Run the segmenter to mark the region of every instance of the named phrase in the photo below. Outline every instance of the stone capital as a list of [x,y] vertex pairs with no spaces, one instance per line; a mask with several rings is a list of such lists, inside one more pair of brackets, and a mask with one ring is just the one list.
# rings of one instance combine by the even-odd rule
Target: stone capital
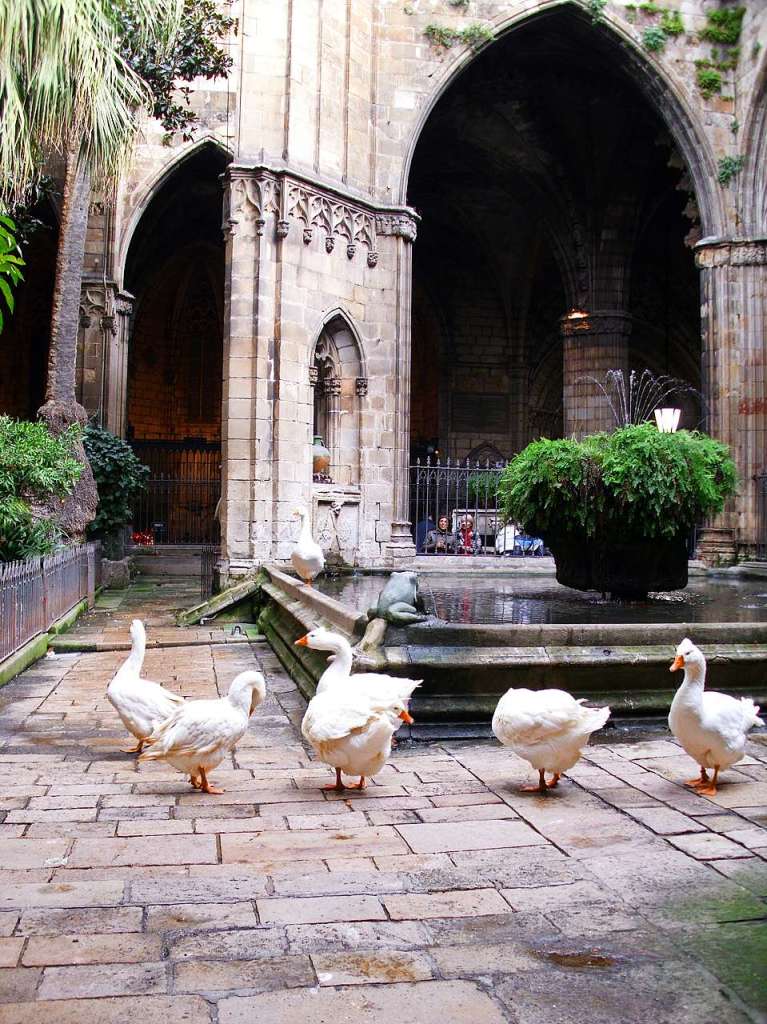
[[767,238],[735,238],[733,239],[703,239],[695,247],[696,265],[700,268],[714,268],[724,266],[742,266],[767,265]]

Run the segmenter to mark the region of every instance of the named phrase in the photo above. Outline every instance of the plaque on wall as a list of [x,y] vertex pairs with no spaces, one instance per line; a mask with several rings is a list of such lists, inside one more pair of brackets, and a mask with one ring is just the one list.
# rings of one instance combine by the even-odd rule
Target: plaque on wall
[[467,393],[454,393],[452,397],[452,419],[451,428],[454,432],[473,433],[494,433],[500,434],[508,432],[508,398],[507,394]]

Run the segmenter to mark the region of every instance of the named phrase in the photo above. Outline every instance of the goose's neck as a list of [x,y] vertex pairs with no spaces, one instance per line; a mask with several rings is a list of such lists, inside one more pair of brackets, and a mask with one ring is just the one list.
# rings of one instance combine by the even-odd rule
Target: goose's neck
[[683,699],[687,698],[693,701],[699,700],[704,690],[705,678],[706,673],[705,666],[693,665],[686,665],[684,669],[684,678],[681,686],[679,692]]
[[328,651],[334,655],[323,674],[317,687],[328,684],[341,679],[347,679],[351,673],[353,654],[351,646],[345,638],[339,636],[333,643],[332,648],[328,642]]
[[125,664],[133,671],[137,674],[141,671],[145,655],[146,637],[142,635],[132,639],[132,644],[130,653]]
[[308,514],[301,517],[300,539],[304,541],[313,539],[312,538]]

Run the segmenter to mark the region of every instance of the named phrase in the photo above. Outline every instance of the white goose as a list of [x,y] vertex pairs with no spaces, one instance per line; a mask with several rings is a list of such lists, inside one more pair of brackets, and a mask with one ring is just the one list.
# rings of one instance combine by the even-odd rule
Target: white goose
[[192,786],[207,793],[219,794],[224,791],[211,786],[206,774],[218,765],[235,747],[247,730],[249,718],[265,696],[265,682],[262,674],[255,671],[247,671],[239,674],[232,683],[228,694],[225,698],[188,701],[156,729],[146,741],[150,748],[141,755],[141,760],[165,760],[178,770],[189,775]]
[[116,710],[127,730],[136,737],[137,743],[133,748],[124,749],[125,753],[140,753],[146,739],[160,723],[167,719],[184,702],[182,697],[167,690],[157,683],[140,677],[146,646],[146,632],[142,622],[136,618],[131,624],[130,633],[132,644],[130,654],[109,683],[106,694],[107,698]]
[[[764,723],[758,716],[760,709],[750,698],[736,698],[714,691],[704,691],[706,668],[705,655],[686,637],[678,647],[670,671],[684,670],[684,679],[673,700],[668,718],[670,730],[685,750],[700,766],[700,776],[686,783],[703,795],[716,795],[719,772],[744,758],[747,733],[752,727]],[[714,768],[713,778],[709,779],[707,768]]]
[[378,673],[360,673],[352,674],[353,652],[351,645],[345,637],[328,629],[318,627],[295,641],[295,645],[308,647],[312,649],[331,652],[328,662],[328,666],[317,683],[316,693],[320,694],[340,684],[345,684],[352,687],[355,693],[363,692],[390,700],[400,699],[407,700],[411,697],[413,690],[422,682]]
[[[497,738],[539,771],[539,785],[525,786],[524,790],[544,793],[557,785],[562,774],[577,762],[592,732],[602,727],[610,716],[610,707],[588,708],[569,694],[557,689],[537,691],[522,688],[508,690],[498,703],[492,721],[492,729]],[[546,784],[545,771],[553,772],[553,779]]]
[[[393,735],[403,722],[412,724],[413,720],[407,709],[407,699],[387,697],[356,691],[344,685],[330,688],[314,696],[309,704],[302,723],[302,734],[314,749],[320,760],[334,768],[336,773],[336,783],[323,788],[341,792],[345,790],[341,772],[359,777],[359,783],[352,788],[365,789],[367,778],[375,776],[385,764],[391,753]],[[419,684],[410,682],[410,692]]]
[[291,562],[297,573],[307,586],[311,586],[314,578],[323,570],[325,562],[322,550],[312,536],[308,512],[304,507],[298,507],[293,511],[293,516],[301,521],[300,534],[291,555]]

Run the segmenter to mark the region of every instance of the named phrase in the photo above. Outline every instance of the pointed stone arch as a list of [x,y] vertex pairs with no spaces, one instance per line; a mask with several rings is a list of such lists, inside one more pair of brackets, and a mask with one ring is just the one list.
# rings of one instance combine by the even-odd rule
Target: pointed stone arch
[[308,373],[313,395],[313,433],[322,437],[331,454],[330,476],[335,484],[359,486],[362,466],[360,447],[362,410],[368,387],[364,354],[359,333],[351,318],[339,307],[324,316],[310,351]]
[[132,211],[125,221],[120,233],[115,264],[118,280],[123,281],[128,257],[134,238],[143,218],[153,201],[173,177],[191,160],[205,151],[215,152],[222,157],[222,169],[233,157],[232,152],[215,136],[209,133],[184,146],[172,150],[172,159],[146,180],[139,185],[131,200]]
[[[642,93],[665,124],[689,170],[700,212],[703,235],[718,236],[723,232],[726,219],[721,193],[717,186],[716,160],[703,127],[690,108],[681,87],[657,61],[649,58],[632,35],[606,11],[602,20],[593,28],[620,48]],[[479,54],[469,48],[445,59],[442,76],[414,124],[403,162],[398,201],[406,204],[412,162],[422,132],[439,101],[466,69],[487,50],[483,46]],[[567,9],[588,22],[591,16],[577,0],[550,0],[545,4],[520,3],[517,11],[499,16],[495,23],[493,45],[522,25],[548,17]]]

